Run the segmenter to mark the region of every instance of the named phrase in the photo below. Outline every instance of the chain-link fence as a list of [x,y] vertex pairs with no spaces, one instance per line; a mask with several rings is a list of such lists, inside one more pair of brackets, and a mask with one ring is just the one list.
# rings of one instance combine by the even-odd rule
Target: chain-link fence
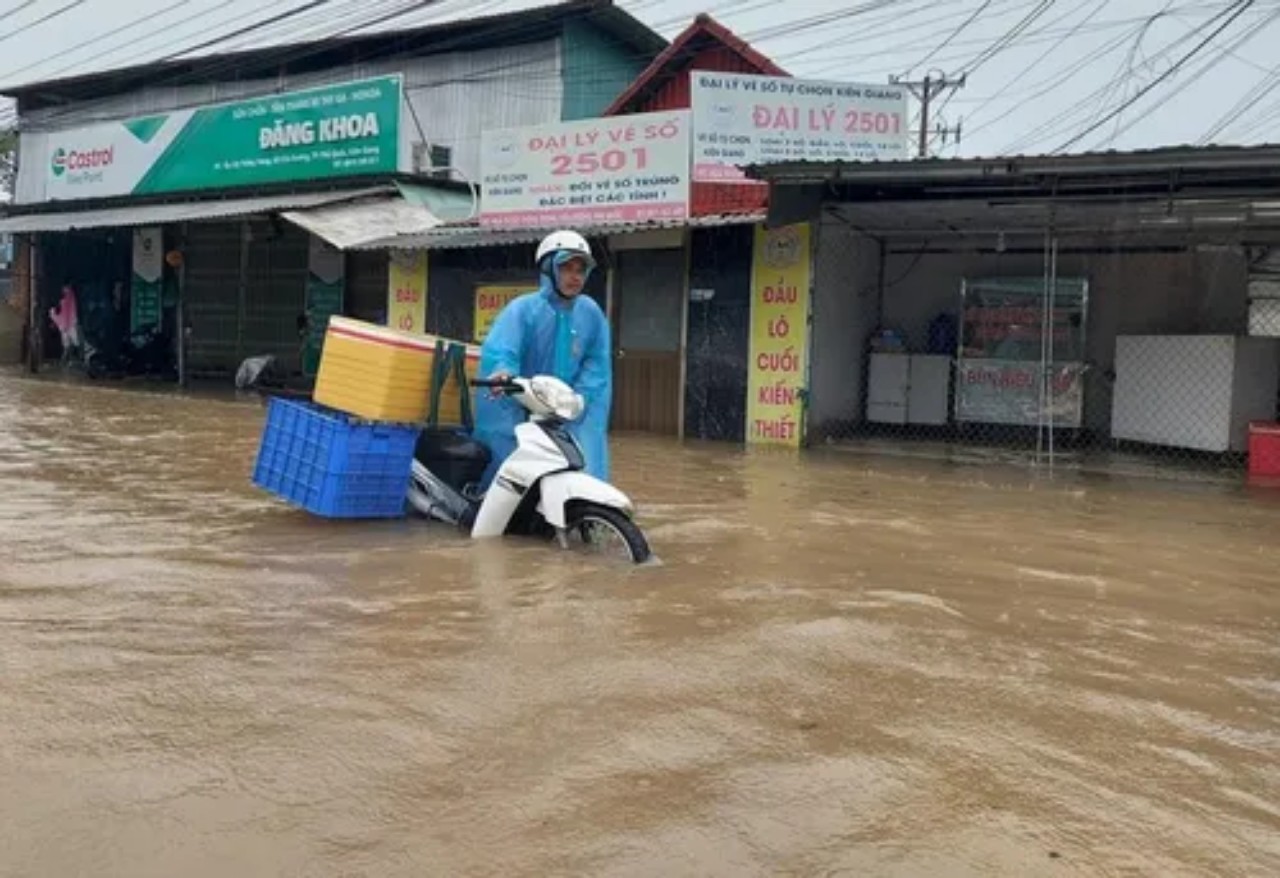
[[1162,241],[1128,235],[1050,238],[1036,247],[1028,235],[1019,247],[991,234],[941,246],[931,242],[852,244],[848,233],[825,224],[816,259],[810,442],[886,454],[1172,475],[1266,469],[1257,451],[1280,412],[1280,249],[1238,239]]

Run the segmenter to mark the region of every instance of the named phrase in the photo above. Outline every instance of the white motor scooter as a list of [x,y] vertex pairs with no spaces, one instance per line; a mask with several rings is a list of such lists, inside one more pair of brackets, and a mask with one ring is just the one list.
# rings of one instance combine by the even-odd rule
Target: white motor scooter
[[512,534],[555,537],[565,549],[577,542],[595,550],[618,551],[637,564],[650,560],[651,550],[643,533],[634,521],[634,505],[622,491],[584,472],[584,452],[566,426],[581,415],[585,401],[565,383],[551,376],[500,380],[472,380],[469,384],[513,397],[530,413],[530,419],[516,427],[516,449],[502,464],[487,492],[480,493],[477,485],[492,459],[490,450],[464,434],[452,430],[433,428],[423,432],[416,448],[408,497],[409,504],[420,514],[468,529],[475,540]]

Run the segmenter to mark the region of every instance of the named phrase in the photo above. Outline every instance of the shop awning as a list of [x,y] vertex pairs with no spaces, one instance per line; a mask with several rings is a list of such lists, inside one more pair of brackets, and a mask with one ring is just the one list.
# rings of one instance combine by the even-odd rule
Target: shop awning
[[[355,245],[354,249],[459,249],[504,246],[535,242],[550,232],[550,228],[501,228],[483,227],[473,222],[443,224],[421,233],[390,236]],[[753,225],[765,221],[764,212],[703,215],[679,220],[668,220],[640,223],[587,226],[574,226],[575,230],[588,237],[621,235],[654,230],[686,227],[703,228],[736,225]]]
[[0,218],[0,232],[19,233],[48,232],[65,232],[80,229],[161,225],[190,221],[222,219],[309,208],[349,201],[391,191],[386,187],[318,193],[292,194],[246,198],[120,206],[108,208],[72,210],[28,214]]
[[425,234],[454,218],[465,219],[472,214],[472,196],[397,183],[398,193],[358,199],[303,209],[284,211],[282,217],[342,250],[351,249],[390,237],[413,236]]

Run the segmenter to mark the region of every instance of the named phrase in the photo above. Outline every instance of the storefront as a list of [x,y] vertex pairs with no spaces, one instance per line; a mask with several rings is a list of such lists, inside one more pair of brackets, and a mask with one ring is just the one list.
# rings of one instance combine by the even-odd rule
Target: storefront
[[[511,288],[534,284],[533,243],[555,228],[572,228],[591,238],[602,266],[593,291],[609,314],[613,338],[613,429],[674,436],[799,447],[805,442],[809,400],[812,284],[824,260],[843,258],[842,250],[822,248],[818,227],[808,222],[781,229],[764,229],[764,186],[744,175],[734,163],[776,151],[778,136],[773,129],[837,104],[841,118],[865,115],[885,131],[807,134],[788,130],[783,137],[792,147],[848,154],[854,142],[866,157],[904,151],[905,92],[825,83],[797,83],[784,77],[731,73],[687,73],[693,105],[645,113],[633,112],[570,123],[486,131],[481,146],[480,210],[476,222],[376,242],[370,246],[427,254],[427,329],[454,337],[480,339],[481,317],[468,318],[471,307],[498,309]],[[757,121],[766,111],[775,121],[762,133]],[[715,211],[716,204],[758,206]]]
[[[589,240],[600,264],[586,290],[610,317],[614,355],[613,427],[617,430],[728,439],[742,438],[747,323],[741,323],[741,338],[722,324],[722,313],[734,322],[749,306],[747,273],[733,266],[746,252],[749,267],[751,225],[763,215],[746,216],[637,224],[575,225]],[[550,228],[494,229],[472,225],[442,227],[422,235],[395,237],[366,245],[390,254],[390,264],[407,266],[391,287],[405,291],[404,301],[418,302],[414,290],[419,286],[427,291],[420,305],[427,331],[479,343],[500,310],[511,298],[538,285],[533,251]],[[729,370],[740,397],[734,404],[739,418],[708,418],[703,405],[710,391],[719,400],[729,339],[738,356]],[[700,278],[703,287],[690,289]],[[389,325],[402,323],[392,316]]]
[[[477,27],[465,11],[395,19],[415,23],[398,29],[346,34],[311,43],[162,62],[13,87],[22,134],[15,204],[0,217],[0,229],[17,234],[33,256],[25,306],[33,331],[31,367],[61,354],[63,333],[48,321],[67,281],[84,289],[90,312],[111,312],[112,321],[93,328],[97,350],[121,345],[120,331],[161,333],[182,376],[227,376],[244,356],[272,355],[301,382],[313,372],[327,315],[338,312],[383,321],[396,304],[387,295],[394,278],[385,253],[357,252],[355,247],[374,238],[422,233],[444,221],[475,216],[480,131],[487,125],[537,124],[595,115],[667,42],[613,3],[588,1],[504,13]],[[521,86],[532,79],[555,85],[528,101]],[[67,259],[71,251],[99,254],[93,264]],[[141,262],[122,257],[137,236]]]
[[19,191],[27,200],[23,213],[0,220],[0,228],[26,237],[36,255],[36,298],[31,314],[36,360],[64,358],[64,331],[43,316],[74,296],[82,357],[98,356],[96,373],[188,378],[231,376],[246,357],[273,355],[281,372],[303,382],[314,376],[328,316],[340,312],[376,316],[386,300],[388,275],[384,261],[348,257],[348,248],[373,238],[424,231],[475,207],[466,186],[399,182],[401,80],[393,76],[332,85],[260,99],[208,106],[167,115],[31,135],[23,150],[53,157],[47,170],[28,163],[19,171]]
[[811,442],[975,461],[979,445],[997,460],[1083,465],[1120,460],[1145,468],[1163,461],[1239,466],[1251,421],[1275,421],[1280,383],[1280,334],[1262,318],[1274,287],[1273,253],[1280,244],[1279,179],[1274,148],[1189,149],[1022,159],[827,165],[779,164],[750,171],[772,183],[772,223],[810,222],[818,228],[808,431]]

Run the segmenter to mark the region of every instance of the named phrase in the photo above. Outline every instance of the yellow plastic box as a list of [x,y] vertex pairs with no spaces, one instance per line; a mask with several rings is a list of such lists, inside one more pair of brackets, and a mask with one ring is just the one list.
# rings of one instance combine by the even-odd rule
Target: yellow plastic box
[[[362,321],[336,316],[330,318],[313,396],[316,403],[373,421],[400,423],[422,423],[429,414],[431,382],[437,336],[412,334]],[[439,422],[449,424],[461,423],[461,394],[470,391],[449,378],[441,395]],[[479,362],[479,348],[467,345],[467,378],[475,377]]]

